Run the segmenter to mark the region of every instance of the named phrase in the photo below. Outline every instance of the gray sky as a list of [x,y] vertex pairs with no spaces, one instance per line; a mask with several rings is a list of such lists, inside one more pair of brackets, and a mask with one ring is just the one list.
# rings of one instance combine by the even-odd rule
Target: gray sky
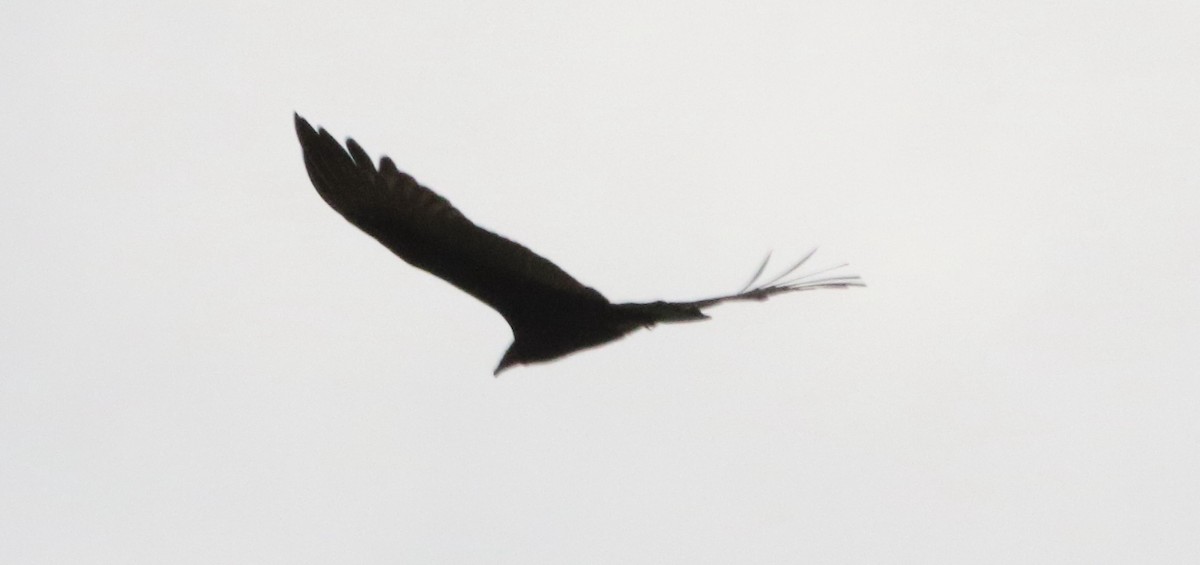
[[[5,171],[0,205],[0,563],[1194,563],[1200,560],[1200,354],[1200,229],[1200,7],[1193,2],[758,2],[540,2],[11,3],[0,18],[0,113]],[[501,317],[450,286],[401,262],[326,207],[306,179],[290,118],[294,111],[395,161],[479,223],[524,243],[616,301],[698,298],[737,290],[769,249],[784,263],[820,244],[819,265],[850,261],[870,288],[807,293],[712,310],[712,322],[661,327],[561,361],[490,376],[511,337]]]

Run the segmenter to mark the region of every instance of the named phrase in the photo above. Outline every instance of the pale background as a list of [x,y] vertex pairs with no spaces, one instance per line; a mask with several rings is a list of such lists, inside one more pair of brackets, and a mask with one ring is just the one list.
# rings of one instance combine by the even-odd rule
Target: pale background
[[[620,563],[1200,563],[1200,251],[1200,6],[1193,2],[639,2],[9,2],[0,11],[0,152],[0,562],[17,564]],[[527,244],[614,300],[691,299],[737,290],[770,248],[783,263],[820,244],[817,265],[849,261],[871,286],[718,308],[709,323],[663,327],[551,364],[490,375],[511,337],[501,317],[450,286],[403,263],[330,211],[308,183],[291,125],[293,110],[396,161],[479,223]]]

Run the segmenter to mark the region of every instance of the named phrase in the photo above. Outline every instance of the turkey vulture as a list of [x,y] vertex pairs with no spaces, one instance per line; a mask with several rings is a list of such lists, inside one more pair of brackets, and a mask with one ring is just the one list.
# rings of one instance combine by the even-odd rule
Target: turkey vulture
[[514,365],[550,361],[587,348],[606,344],[640,328],[649,328],[657,324],[708,319],[701,309],[732,300],[763,300],[776,294],[819,288],[864,286],[858,276],[815,277],[830,269],[784,281],[812,255],[812,251],[782,275],[755,286],[766,265],[766,259],[748,284],[736,294],[691,302],[612,303],[599,292],[579,282],[556,265],[523,246],[474,224],[443,198],[396,168],[392,160],[385,155],[377,168],[364,150],[352,139],[347,139],[344,149],[324,128],[318,131],[296,113],[295,124],[309,178],[322,198],[348,221],[373,237],[403,260],[442,279],[498,311],[511,327],[514,339],[494,371],[494,376]]

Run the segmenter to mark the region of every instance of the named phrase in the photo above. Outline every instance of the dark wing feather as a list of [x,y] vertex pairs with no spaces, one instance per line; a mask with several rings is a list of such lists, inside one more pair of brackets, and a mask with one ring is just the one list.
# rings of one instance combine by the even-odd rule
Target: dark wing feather
[[295,115],[295,124],[310,179],[324,200],[350,222],[378,240],[406,262],[429,272],[477,298],[502,314],[516,332],[519,325],[536,324],[546,307],[568,301],[609,303],[599,292],[580,283],[556,265],[519,244],[475,225],[446,200],[397,169],[389,158],[383,157],[377,170],[365,151],[352,139],[347,139],[346,150],[324,128],[316,132],[305,119]]
[[687,302],[673,303],[671,305],[686,309],[691,308],[703,309],[725,302],[751,300],[761,301],[778,294],[823,288],[845,288],[866,285],[858,275],[833,275],[827,274],[847,265],[843,264],[788,278],[809,260],[817,251],[813,249],[792,266],[770,280],[763,283],[757,283],[771,258],[769,253],[750,280],[739,292],[735,294]]

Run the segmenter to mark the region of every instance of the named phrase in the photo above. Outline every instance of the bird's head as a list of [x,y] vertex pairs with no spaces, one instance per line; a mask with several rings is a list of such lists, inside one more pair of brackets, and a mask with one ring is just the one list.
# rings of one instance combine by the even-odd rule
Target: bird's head
[[508,348],[494,372],[494,376],[498,377],[499,374],[506,369],[512,366],[522,364],[524,361],[518,352],[514,342],[514,344]]

